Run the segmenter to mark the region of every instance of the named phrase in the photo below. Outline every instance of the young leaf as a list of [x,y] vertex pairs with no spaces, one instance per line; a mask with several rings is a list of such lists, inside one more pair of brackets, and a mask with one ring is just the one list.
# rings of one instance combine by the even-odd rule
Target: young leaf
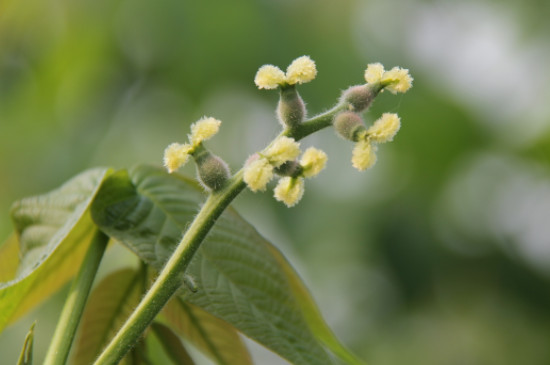
[[[198,290],[196,294],[182,286],[183,299],[230,323],[248,336],[295,364],[331,364],[332,360],[325,350],[322,343],[344,360],[358,364],[353,357],[334,337],[323,320],[313,300],[294,271],[279,251],[262,237],[232,209],[228,209],[220,218],[196,254],[186,273],[195,279]],[[127,245],[146,262],[160,270],[194,215],[202,199],[192,184],[186,180],[152,167],[138,167],[129,173],[121,172],[107,180],[92,208],[92,214],[95,221],[106,233]],[[314,332],[320,329],[320,335]]]
[[89,206],[101,183],[109,172],[105,169],[93,169],[82,173],[52,192],[39,196],[24,199],[15,203],[12,209],[12,215],[20,245],[19,252],[21,260],[15,279],[0,284],[0,331],[9,323],[17,319],[56,291],[72,277],[77,271],[95,231],[95,226],[90,217]]
[[187,339],[206,355],[218,364],[227,365],[233,364],[248,365],[252,365],[251,359],[245,346],[234,327],[196,306],[184,301],[179,297],[173,297],[163,310],[163,314],[166,320],[167,325],[173,329],[178,334]]
[[16,273],[17,268],[19,264],[19,243],[14,233],[0,246],[0,282],[4,282],[13,279]]
[[33,365],[33,350],[34,332],[34,328],[36,323],[33,323],[30,328],[25,338],[25,339],[22,351],[18,360],[17,365]]
[[[179,338],[170,328],[162,324],[156,322],[151,325],[151,328],[155,334],[159,339],[162,346],[168,356],[174,364],[179,365],[196,365],[192,359]],[[234,364],[240,364],[239,362]]]
[[[124,321],[139,302],[144,290],[145,276],[143,272],[132,269],[122,269],[107,276],[98,284],[91,294],[82,319],[79,340],[74,353],[75,363],[89,364],[93,362],[104,346],[115,334]],[[131,354],[124,360],[132,364]]]

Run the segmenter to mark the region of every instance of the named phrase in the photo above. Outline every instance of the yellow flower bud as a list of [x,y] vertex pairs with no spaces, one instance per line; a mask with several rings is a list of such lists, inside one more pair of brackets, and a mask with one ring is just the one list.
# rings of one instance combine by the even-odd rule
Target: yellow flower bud
[[384,66],[380,63],[373,63],[368,65],[364,75],[366,81],[370,84],[375,84],[381,82],[383,74],[384,74]]
[[170,173],[174,172],[176,170],[187,162],[189,155],[189,151],[191,150],[192,146],[188,144],[171,143],[165,150],[164,153],[164,165]]
[[268,147],[264,154],[271,164],[272,163],[276,168],[282,164],[287,161],[290,161],[295,159],[299,156],[300,152],[299,145],[294,139],[284,136],[279,138],[269,147]]
[[357,142],[354,148],[352,155],[352,166],[361,171],[362,171],[373,166],[376,161],[376,147],[371,144],[368,140],[362,140]]
[[412,83],[413,79],[410,75],[408,69],[404,69],[399,67],[395,67],[388,71],[384,72],[381,82],[386,85],[385,89],[389,90],[393,94],[399,93],[403,93],[407,91],[412,87]]
[[258,71],[255,77],[255,83],[259,89],[275,89],[286,81],[285,75],[283,71],[277,67],[272,65],[263,65]]
[[243,179],[248,186],[253,192],[259,191],[264,191],[268,182],[273,178],[273,167],[266,158],[259,158],[250,162],[245,166],[244,171]]
[[301,158],[300,163],[303,169],[302,175],[307,178],[315,176],[325,167],[327,159],[326,153],[320,150],[313,147],[309,147],[304,153]]
[[282,177],[279,181],[274,191],[274,197],[279,201],[281,201],[289,207],[291,207],[298,203],[302,197],[304,192],[304,179],[300,177],[296,178],[288,177]]
[[222,122],[214,118],[209,117],[205,117],[191,125],[191,133],[189,136],[189,140],[192,145],[196,146],[203,141],[208,139],[215,135],[219,131],[219,127]]
[[286,82],[291,85],[305,83],[309,82],[315,78],[317,73],[316,67],[314,61],[308,56],[301,56],[293,61],[288,67],[286,73]]
[[392,140],[400,128],[400,119],[397,114],[391,113],[384,113],[372,126],[367,129],[367,135],[370,141],[378,143],[382,143],[387,142]]

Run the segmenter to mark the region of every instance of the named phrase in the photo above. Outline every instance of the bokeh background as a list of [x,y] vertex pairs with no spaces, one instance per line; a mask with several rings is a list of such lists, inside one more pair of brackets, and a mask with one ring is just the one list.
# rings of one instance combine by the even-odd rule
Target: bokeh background
[[[365,116],[370,123],[384,112],[399,112],[403,126],[393,143],[381,146],[377,166],[361,174],[349,163],[352,145],[327,130],[305,139],[304,145],[317,145],[329,154],[328,168],[317,178],[307,183],[305,196],[299,205],[289,210],[269,195],[246,192],[235,201],[236,208],[291,259],[308,285],[335,333],[369,364],[550,364],[550,145],[550,2],[543,0],[447,0],[242,0],[226,1],[156,0],[1,0],[0,9],[0,239],[11,233],[9,206],[19,198],[48,191],[87,167],[99,166],[127,167],[144,162],[160,165],[163,150],[169,142],[184,140],[190,124],[205,114],[223,120],[221,133],[208,144],[236,170],[251,153],[261,147],[278,132],[274,110],[278,93],[257,90],[252,80],[258,67],[268,62],[284,68],[296,57],[309,54],[318,64],[318,79],[299,89],[313,115],[335,104],[341,90],[360,82],[367,63],[375,62],[408,68],[415,79],[413,88],[405,95],[382,94]],[[0,335],[0,363],[14,363],[30,323],[38,316],[36,351],[40,360],[56,320],[64,292]],[[258,364],[284,364],[280,359],[252,345]],[[193,166],[185,166],[184,173],[193,174]],[[127,255],[123,248],[111,254]]]

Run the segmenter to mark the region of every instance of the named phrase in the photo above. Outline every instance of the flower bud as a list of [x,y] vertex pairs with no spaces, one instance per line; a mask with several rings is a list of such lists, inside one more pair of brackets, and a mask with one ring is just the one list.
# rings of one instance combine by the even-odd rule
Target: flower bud
[[304,103],[294,85],[280,88],[280,97],[277,109],[277,116],[281,124],[286,127],[291,128],[296,127],[304,119],[306,112]]
[[378,85],[359,85],[353,86],[344,91],[342,95],[341,100],[349,103],[352,107],[354,112],[361,112],[367,109],[372,103],[378,92],[380,88]]
[[193,154],[197,167],[197,174],[202,185],[209,190],[216,191],[222,188],[230,176],[230,172],[226,163],[219,157],[213,154],[201,145]]
[[363,122],[362,118],[357,114],[353,112],[349,111],[345,111],[340,113],[334,118],[333,125],[337,133],[344,138],[352,141],[357,142],[362,134],[366,134],[366,129]]

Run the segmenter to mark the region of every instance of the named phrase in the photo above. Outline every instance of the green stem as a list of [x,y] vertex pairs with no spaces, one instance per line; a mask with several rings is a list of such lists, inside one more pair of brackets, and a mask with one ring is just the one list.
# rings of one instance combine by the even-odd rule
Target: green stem
[[[244,172],[242,168],[232,177],[222,189],[210,195],[189,227],[170,258],[149,290],[140,303],[93,365],[110,365],[117,364],[124,356],[128,350],[132,347],[175,292],[182,284],[182,273],[184,273],[201,243],[218,218],[232,201],[246,186],[243,180]],[[340,111],[350,107],[346,102],[337,104],[333,109],[308,120],[291,130],[287,130],[281,134],[298,140],[330,125],[333,117]]]
[[58,322],[44,362],[45,365],[61,365],[65,364],[88,296],[109,239],[104,233],[97,231],[94,236],[79,271],[72,284]]

